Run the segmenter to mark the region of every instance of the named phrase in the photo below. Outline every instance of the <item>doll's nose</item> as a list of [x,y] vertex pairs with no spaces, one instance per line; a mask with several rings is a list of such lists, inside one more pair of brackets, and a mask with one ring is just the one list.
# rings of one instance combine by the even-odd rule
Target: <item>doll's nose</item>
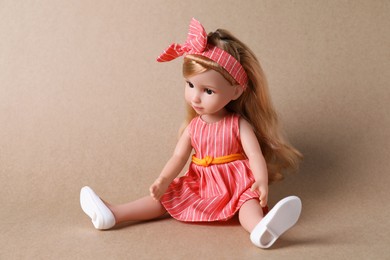
[[193,93],[192,100],[193,103],[200,103],[201,99],[200,98],[200,94],[198,93]]

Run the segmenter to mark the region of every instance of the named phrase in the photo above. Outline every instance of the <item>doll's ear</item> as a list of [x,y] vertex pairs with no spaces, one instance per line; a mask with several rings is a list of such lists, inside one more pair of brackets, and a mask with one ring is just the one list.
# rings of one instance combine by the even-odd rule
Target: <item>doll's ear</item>
[[233,87],[235,88],[234,92],[234,96],[233,96],[232,100],[237,100],[242,94],[244,90],[240,85],[234,85]]

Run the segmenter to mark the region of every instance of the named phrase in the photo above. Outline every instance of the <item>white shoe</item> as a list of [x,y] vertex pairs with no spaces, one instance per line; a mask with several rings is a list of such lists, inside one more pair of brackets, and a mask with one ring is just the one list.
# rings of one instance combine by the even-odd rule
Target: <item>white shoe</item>
[[93,224],[96,229],[108,229],[112,228],[115,224],[115,218],[113,214],[110,210],[91,188],[86,186],[81,189],[80,194],[80,202],[82,210],[91,218]]
[[276,204],[269,212],[256,226],[250,234],[250,238],[253,244],[261,248],[269,248],[277,240],[279,236],[292,227],[297,221],[300,215],[302,207],[301,201],[298,197],[294,196],[290,196],[283,199]]

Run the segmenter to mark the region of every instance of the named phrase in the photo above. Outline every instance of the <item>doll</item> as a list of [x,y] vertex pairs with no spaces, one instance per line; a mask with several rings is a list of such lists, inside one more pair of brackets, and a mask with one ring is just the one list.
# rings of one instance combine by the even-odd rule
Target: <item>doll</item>
[[[301,210],[301,202],[298,197],[292,196],[282,199],[268,213],[268,184],[283,179],[282,169],[296,169],[302,155],[283,139],[278,128],[278,119],[270,99],[264,74],[256,57],[250,49],[226,30],[219,29],[207,35],[202,25],[197,20],[192,19],[185,45],[172,44],[156,60],[164,63],[184,55],[183,74],[185,81],[185,97],[188,113],[177,144],[172,156],[150,188],[150,195],[129,203],[114,205],[105,202],[88,186],[81,188],[80,201],[82,209],[91,219],[96,229],[109,229],[118,224],[130,221],[141,221],[157,218],[167,213],[177,220],[187,222],[207,222],[228,220],[238,213],[239,220],[244,229],[249,232],[252,243],[261,248],[269,248],[279,236],[293,226],[298,220]],[[177,177],[187,162],[192,150],[195,150],[188,170],[183,177]]]

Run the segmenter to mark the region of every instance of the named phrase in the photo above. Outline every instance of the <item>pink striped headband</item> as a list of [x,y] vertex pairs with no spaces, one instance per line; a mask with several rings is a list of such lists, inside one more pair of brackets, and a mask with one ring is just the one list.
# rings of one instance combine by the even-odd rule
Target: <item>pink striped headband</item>
[[157,59],[158,62],[165,62],[170,61],[179,57],[185,54],[194,54],[203,56],[208,58],[214,61],[224,68],[245,90],[248,79],[247,75],[244,69],[240,63],[231,55],[225,51],[213,45],[207,43],[207,34],[200,22],[193,18],[192,19],[189,28],[189,30],[186,42],[183,45],[172,43]]

